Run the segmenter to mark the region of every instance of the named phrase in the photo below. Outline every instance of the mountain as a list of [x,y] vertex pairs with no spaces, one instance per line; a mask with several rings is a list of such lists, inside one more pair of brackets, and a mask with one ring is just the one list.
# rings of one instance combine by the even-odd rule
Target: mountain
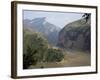
[[45,20],[47,19],[44,17],[40,17],[42,18],[36,18],[31,20],[25,19],[23,22],[25,23],[23,24],[25,28],[28,28],[34,31],[40,32],[42,34],[47,38],[50,44],[56,45],[58,40],[58,34],[60,30],[60,28],[51,23]]
[[59,33],[58,46],[68,49],[69,49],[73,50],[71,49],[78,50],[86,50],[90,51],[91,43],[91,30],[90,23],[91,23],[89,18],[88,22],[86,22],[86,21],[83,17],[83,19],[78,20],[70,23],[65,26]]

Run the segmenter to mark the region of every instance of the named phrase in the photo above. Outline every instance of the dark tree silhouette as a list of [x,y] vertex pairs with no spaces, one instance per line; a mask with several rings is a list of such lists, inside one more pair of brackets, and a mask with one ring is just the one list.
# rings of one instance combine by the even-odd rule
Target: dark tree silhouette
[[90,19],[91,15],[90,13],[84,13],[82,17],[85,18],[86,22]]

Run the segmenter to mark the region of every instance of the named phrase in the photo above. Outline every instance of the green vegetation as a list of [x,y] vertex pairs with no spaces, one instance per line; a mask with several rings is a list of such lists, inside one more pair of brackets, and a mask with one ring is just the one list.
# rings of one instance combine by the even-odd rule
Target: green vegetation
[[28,67],[32,65],[36,65],[37,63],[50,62],[58,62],[62,60],[64,56],[61,50],[59,49],[54,49],[51,47],[50,46],[48,43],[49,42],[45,39],[46,38],[41,35],[41,34],[34,32],[29,32],[29,30],[24,30],[24,34],[23,41],[24,39],[23,49],[24,47],[23,51],[24,55],[23,53],[23,69],[27,69]]
[[48,52],[46,60],[48,62],[60,62],[64,57],[64,55],[63,55],[61,50],[57,49],[48,49]]
[[23,67],[25,69],[29,67],[27,66],[34,64],[35,65],[37,61],[35,58],[36,51],[34,49],[34,53],[32,50],[28,45],[27,50],[27,54],[24,54],[23,57],[23,64],[24,62]]

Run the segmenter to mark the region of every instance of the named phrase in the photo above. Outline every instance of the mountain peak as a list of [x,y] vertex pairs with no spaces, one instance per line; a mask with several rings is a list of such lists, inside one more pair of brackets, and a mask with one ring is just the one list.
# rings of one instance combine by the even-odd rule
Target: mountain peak
[[[47,21],[46,22],[46,17],[37,17],[39,18],[35,18],[28,23],[29,24],[24,23],[25,25],[23,26],[26,26],[31,29],[32,30],[40,33],[44,35],[48,40],[50,44],[55,44],[56,45],[58,39],[57,36],[58,38],[58,33],[60,30],[60,28],[51,23]],[[27,26],[27,25],[28,25],[29,26]]]
[[32,19],[30,23],[35,24],[33,25],[37,26],[37,24],[44,25],[42,24],[46,21],[46,17],[38,17],[40,18],[36,18]]
[[35,18],[31,20],[34,22],[45,21],[46,19],[46,17],[38,17],[40,18]]

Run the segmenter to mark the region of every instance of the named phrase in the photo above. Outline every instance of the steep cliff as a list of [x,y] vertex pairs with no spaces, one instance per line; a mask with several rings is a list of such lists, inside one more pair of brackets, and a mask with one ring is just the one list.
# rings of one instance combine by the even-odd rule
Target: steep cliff
[[61,47],[68,49],[82,50],[86,50],[90,51],[91,43],[91,28],[90,23],[91,23],[90,18],[87,23],[85,19],[81,19],[76,21],[75,21],[66,25],[59,33],[58,46]]

